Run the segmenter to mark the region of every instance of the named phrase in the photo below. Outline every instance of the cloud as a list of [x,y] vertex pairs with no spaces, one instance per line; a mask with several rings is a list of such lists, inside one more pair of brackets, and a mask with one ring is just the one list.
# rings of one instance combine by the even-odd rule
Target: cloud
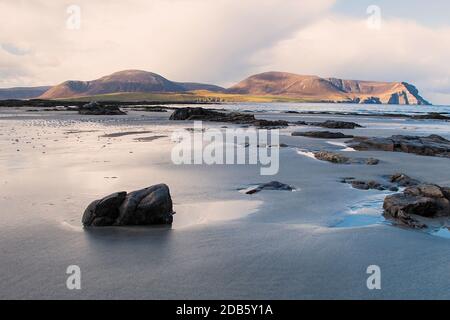
[[[393,81],[406,81],[416,84],[424,95],[434,102],[450,102],[450,65],[446,62],[450,54],[450,26],[424,26],[412,20],[383,18],[380,30],[368,28],[364,9],[360,18],[332,14],[334,0],[202,0],[79,0],[65,1],[43,0],[0,1],[0,22],[2,29],[0,36],[0,86],[55,84],[68,79],[90,80],[122,69],[141,69],[156,72],[176,81],[197,81],[228,85],[258,71],[277,70],[346,78]],[[67,8],[72,5],[79,5],[81,16],[80,30],[67,29],[68,17]]]
[[350,79],[367,80],[406,81],[417,85],[426,97],[436,97],[441,102],[449,101],[445,94],[450,93],[450,65],[447,61],[450,54],[450,27],[445,26],[437,27],[427,27],[412,21],[398,19],[382,20],[381,28],[377,30],[368,28],[366,20],[351,18],[344,16],[327,16],[300,30],[289,39],[283,40],[270,49],[263,50],[253,56],[253,63],[259,64],[261,70],[286,70],[303,74],[315,74],[327,77],[332,76]]
[[[10,48],[18,47],[17,38],[29,48],[23,56],[11,57],[0,53],[0,73],[8,75],[0,84],[41,84],[56,83],[71,78],[89,80],[118,70],[135,68],[157,72],[175,80],[190,80],[223,83],[235,80],[250,73],[254,67],[249,60],[257,51],[269,47],[286,38],[328,10],[334,2],[333,0],[286,0],[282,2],[275,0],[152,0],[109,1],[91,0],[80,0],[72,2],[58,2],[51,0],[19,1],[4,1],[0,3],[0,23],[5,25],[9,31],[0,33],[0,43],[8,43]],[[73,30],[66,27],[67,21],[72,16],[66,12],[69,5],[78,5],[81,13],[80,30]],[[12,71],[17,70],[16,76]]]

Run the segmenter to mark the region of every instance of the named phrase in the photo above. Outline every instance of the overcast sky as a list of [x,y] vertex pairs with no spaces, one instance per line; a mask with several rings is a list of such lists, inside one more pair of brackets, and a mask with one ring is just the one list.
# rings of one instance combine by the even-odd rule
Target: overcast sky
[[156,72],[172,80],[205,82],[228,86],[254,73],[272,70],[363,80],[406,81],[415,84],[426,98],[435,103],[450,104],[450,0],[395,0],[163,0],[75,0],[71,1],[51,0],[0,0],[0,87],[51,85],[67,80],[91,80],[123,69],[139,69]]

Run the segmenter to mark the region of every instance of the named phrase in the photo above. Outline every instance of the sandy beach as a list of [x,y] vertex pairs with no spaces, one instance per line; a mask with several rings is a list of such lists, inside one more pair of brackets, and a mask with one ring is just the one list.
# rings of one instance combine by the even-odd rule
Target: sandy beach
[[[280,149],[280,170],[276,176],[261,176],[259,165],[174,165],[170,159],[174,143],[170,138],[173,130],[192,127],[192,121],[169,121],[170,112],[154,112],[130,110],[124,116],[82,116],[73,111],[29,111],[25,108],[0,108],[0,243],[0,298],[27,299],[303,299],[450,299],[450,237],[445,229],[437,233],[394,226],[382,218],[383,199],[390,191],[358,190],[341,182],[342,178],[373,179],[400,172],[419,180],[450,187],[449,159],[396,152],[372,151],[351,151],[344,143],[347,139],[330,140],[291,136],[291,132],[325,129],[293,125],[280,130],[280,142],[288,146]],[[159,183],[166,183],[170,189],[176,213],[172,227],[111,227],[88,229],[82,227],[80,216],[91,201],[120,190],[135,190]],[[330,130],[359,136],[424,135],[437,134],[450,140],[450,122],[443,120],[423,120],[379,116],[287,113],[276,105],[238,105],[240,110],[249,110],[259,119],[297,121],[343,120],[359,123],[363,128]],[[358,164],[340,165],[314,159],[308,153],[322,150],[338,152],[349,157],[378,158],[380,164],[371,166]],[[250,195],[238,190],[273,180],[295,187],[295,192],[265,191]],[[66,287],[66,267],[78,264],[82,271],[82,290],[69,291]],[[379,265],[382,271],[382,290],[367,290],[368,265]],[[223,123],[203,122],[204,127],[221,129]],[[235,109],[236,105],[217,105],[213,108]]]

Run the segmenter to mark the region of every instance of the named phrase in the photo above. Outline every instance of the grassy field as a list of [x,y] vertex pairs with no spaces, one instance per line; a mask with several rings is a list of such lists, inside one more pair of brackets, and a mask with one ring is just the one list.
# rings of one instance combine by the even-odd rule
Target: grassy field
[[136,101],[160,102],[195,103],[195,102],[202,103],[239,102],[315,102],[303,99],[278,96],[257,96],[221,93],[206,91],[191,91],[193,92],[181,93],[118,93],[99,95],[80,97],[69,99],[61,99],[67,101],[125,101],[129,102]]

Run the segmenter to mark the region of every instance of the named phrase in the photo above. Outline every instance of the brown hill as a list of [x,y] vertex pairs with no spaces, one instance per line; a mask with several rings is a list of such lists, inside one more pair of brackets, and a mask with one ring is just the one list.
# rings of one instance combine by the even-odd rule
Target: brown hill
[[312,101],[351,102],[364,103],[380,103],[403,104],[430,104],[420,96],[418,91],[414,86],[404,82],[379,82],[369,81],[347,80],[332,78],[323,78],[316,76],[309,76],[280,72],[267,72],[251,76],[227,90],[227,92],[237,94],[281,96],[296,98],[300,98]]
[[193,90],[206,90],[215,92],[224,91],[224,89],[218,86],[195,83],[180,83],[171,81],[157,74],[139,70],[125,70],[91,81],[67,81],[51,88],[39,97],[42,99],[47,99],[70,98],[105,94],[127,92],[154,93],[172,93],[185,92]]

